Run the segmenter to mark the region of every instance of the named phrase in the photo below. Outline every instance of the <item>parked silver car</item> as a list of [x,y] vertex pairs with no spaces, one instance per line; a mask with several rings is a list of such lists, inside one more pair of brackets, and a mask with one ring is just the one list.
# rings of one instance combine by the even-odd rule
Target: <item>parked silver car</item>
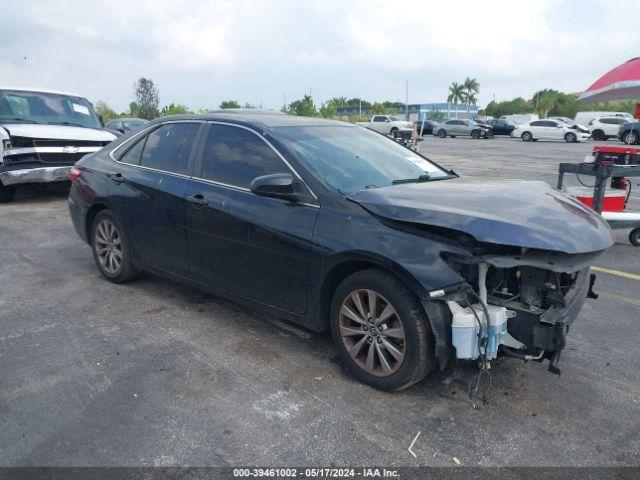
[[473,138],[493,138],[493,130],[491,126],[478,123],[472,120],[450,119],[434,127],[433,134],[441,138],[449,136],[453,138],[457,136],[470,136]]

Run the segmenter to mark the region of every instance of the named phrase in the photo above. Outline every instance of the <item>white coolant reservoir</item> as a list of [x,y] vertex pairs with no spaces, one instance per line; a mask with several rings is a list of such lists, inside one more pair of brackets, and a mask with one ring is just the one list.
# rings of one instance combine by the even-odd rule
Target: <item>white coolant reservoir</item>
[[[475,359],[479,357],[478,336],[480,329],[476,317],[470,307],[463,307],[454,301],[447,301],[447,304],[452,313],[452,343],[456,351],[456,357],[459,359]],[[485,316],[483,311],[476,309],[477,315],[483,325],[485,322]]]

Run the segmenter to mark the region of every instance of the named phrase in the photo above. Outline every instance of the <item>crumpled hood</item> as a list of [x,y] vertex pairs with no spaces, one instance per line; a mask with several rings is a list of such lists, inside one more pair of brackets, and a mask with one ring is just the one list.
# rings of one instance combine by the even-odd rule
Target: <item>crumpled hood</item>
[[469,177],[449,180],[404,184],[381,188],[364,190],[351,194],[348,198],[376,215],[397,221],[442,227],[464,232],[483,242],[562,252],[572,254],[599,251],[610,247],[614,241],[612,233],[606,222],[597,214],[577,201],[553,189],[544,182],[532,181],[490,181]]
[[9,132],[11,136],[16,136],[34,138],[93,141],[111,141],[117,138],[113,134],[105,130],[72,126],[60,125],[49,125],[25,123],[4,123],[0,125]]

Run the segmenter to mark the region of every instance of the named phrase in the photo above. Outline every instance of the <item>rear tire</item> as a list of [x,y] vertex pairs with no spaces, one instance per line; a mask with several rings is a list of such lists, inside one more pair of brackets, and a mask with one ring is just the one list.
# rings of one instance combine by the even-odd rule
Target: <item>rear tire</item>
[[4,186],[0,181],[0,203],[6,203],[10,202],[14,199],[16,191],[16,188],[11,186]]
[[444,129],[440,129],[438,132],[438,137],[440,138],[444,138],[448,135],[446,135],[446,131]]
[[137,277],[139,273],[131,258],[131,247],[120,223],[111,210],[106,209],[99,212],[94,219],[91,230],[91,244],[95,262],[101,274],[108,280],[115,283],[122,283],[130,281]]
[[629,242],[635,246],[640,246],[640,228],[635,228],[637,229],[632,230],[629,235]]
[[640,135],[638,132],[630,131],[626,132],[623,136],[623,142],[626,144],[635,144],[639,143],[640,139]]
[[405,284],[392,275],[377,269],[369,269],[354,273],[343,281],[335,291],[331,305],[331,329],[333,338],[343,362],[353,375],[361,381],[379,390],[396,391],[409,387],[424,378],[435,367],[434,342],[429,323],[421,304]]
[[577,136],[573,133],[569,132],[565,134],[564,139],[567,143],[573,143],[577,142]]
[[391,127],[390,134],[391,136],[395,136],[395,135],[398,130],[398,128],[397,127],[393,127],[392,129]]
[[521,138],[523,141],[528,142],[533,140],[533,137],[531,133],[527,131],[522,133]]

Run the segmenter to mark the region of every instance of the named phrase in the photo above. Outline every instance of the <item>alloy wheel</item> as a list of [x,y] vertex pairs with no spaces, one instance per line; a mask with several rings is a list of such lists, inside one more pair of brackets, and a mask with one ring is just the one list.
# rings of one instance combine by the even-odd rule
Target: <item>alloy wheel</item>
[[632,131],[631,132],[627,132],[624,136],[624,143],[627,144],[634,144],[638,143],[638,134]]
[[354,290],[342,302],[339,315],[340,338],[346,350],[359,367],[369,374],[380,377],[386,377],[395,373],[402,365],[406,352],[405,331],[402,321],[391,303],[378,293],[372,290]]
[[96,252],[99,262],[106,272],[113,275],[117,274],[120,270],[122,265],[123,257],[121,238],[116,226],[111,220],[103,219],[98,224],[95,230],[94,239]]

